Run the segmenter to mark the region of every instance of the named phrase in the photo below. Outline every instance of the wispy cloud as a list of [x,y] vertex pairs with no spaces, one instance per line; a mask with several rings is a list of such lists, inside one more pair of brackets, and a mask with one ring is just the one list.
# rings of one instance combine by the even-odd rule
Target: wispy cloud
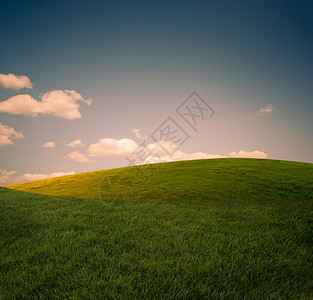
[[143,137],[141,134],[139,129],[134,129],[133,128],[132,133],[134,133],[134,134],[138,139],[145,140],[147,139],[147,136]]
[[47,174],[40,174],[34,173],[36,174],[27,173],[21,176],[17,177],[17,180],[20,181],[20,180],[25,181],[30,181],[44,179],[56,177],[68,175],[72,175],[76,173],[73,171],[69,171],[71,172],[59,172]]
[[229,153],[229,156],[235,158],[259,158],[264,159],[268,158],[268,155],[266,153],[256,150],[249,152],[248,152],[244,150],[240,150],[239,152],[233,152]]
[[8,171],[0,169],[0,185],[5,186],[3,185],[7,185],[19,183],[30,181],[43,179],[61,176],[76,174],[75,173],[74,171],[66,172],[59,172],[47,174],[43,174],[33,173],[35,174],[28,173],[18,176],[16,176],[16,172],[14,171]]
[[0,74],[0,85],[8,89],[19,90],[23,88],[32,89],[33,85],[30,80],[27,76],[17,76],[11,73],[6,75],[4,74]]
[[66,159],[74,160],[75,161],[80,162],[84,162],[82,163],[88,162],[90,161],[88,157],[85,157],[87,156],[83,153],[78,152],[80,151],[74,151],[70,153],[63,157]]
[[29,95],[25,94],[19,95],[14,96],[4,101],[0,102],[0,112],[11,113],[11,114],[31,116],[34,117],[39,115],[37,114],[49,114],[63,118],[71,120],[76,119],[80,119],[82,116],[79,110],[80,106],[79,101],[85,103],[89,106],[93,101],[90,99],[85,99],[78,93],[74,90],[54,90],[40,95],[41,101],[37,101]]
[[47,142],[42,145],[41,146],[41,147],[46,148],[55,148],[55,143],[50,141]]
[[259,114],[261,115],[265,113],[270,113],[274,110],[274,106],[271,104],[267,104],[266,106],[261,108],[258,113]]
[[23,138],[23,134],[8,126],[4,125],[0,123],[0,148],[2,148],[8,145],[12,145],[14,144],[13,140],[17,139],[21,139]]
[[81,140],[82,139],[75,139],[77,140],[73,140],[73,141],[66,144],[67,148],[68,147],[74,148],[79,147],[85,146],[84,145]]
[[8,171],[0,169],[0,185],[7,185],[13,183],[13,176],[17,173],[14,171]]

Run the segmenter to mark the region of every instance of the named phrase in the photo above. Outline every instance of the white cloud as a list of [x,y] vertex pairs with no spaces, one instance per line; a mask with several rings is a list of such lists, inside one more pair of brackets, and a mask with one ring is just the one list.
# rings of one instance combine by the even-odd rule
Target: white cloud
[[[210,154],[202,152],[187,153],[182,151],[183,150],[178,149],[176,144],[169,142],[159,142],[161,143],[153,144],[149,144],[147,147],[153,151],[153,154],[146,159],[144,163],[156,162],[160,161],[161,162],[188,160],[199,159],[224,158],[226,156],[216,155]],[[168,153],[172,153],[171,155]],[[175,151],[176,148],[177,150]]]
[[39,115],[37,114],[49,114],[71,120],[81,118],[81,114],[79,111],[80,105],[78,102],[80,101],[87,104],[88,106],[92,103],[92,99],[84,99],[80,94],[73,90],[53,90],[40,95],[41,101],[37,101],[29,95],[25,94],[19,95],[14,96],[4,101],[0,102],[0,112],[4,112],[14,114],[20,114],[34,117]]
[[257,158],[268,158],[268,154],[257,150],[249,152],[242,150],[237,153],[233,152],[229,153],[228,156],[198,152],[188,153],[183,151],[174,143],[162,141],[162,142],[149,144],[145,142],[139,145],[134,140],[126,138],[122,139],[104,138],[100,138],[98,142],[90,145],[87,151],[87,155],[91,157],[103,158],[124,157],[128,157],[132,160],[136,157],[135,164],[174,161],[201,159],[224,158],[228,157]]
[[74,140],[71,142],[67,144],[66,145],[66,146],[74,148],[79,147],[85,146],[84,145],[80,139],[75,139],[77,140]]
[[[145,158],[143,159],[137,157],[136,164],[139,162],[144,163],[150,163],[166,161],[170,161],[187,160],[198,159],[221,158],[226,156],[217,155],[213,155],[201,152],[187,153],[180,150],[175,150],[177,147],[177,145],[169,142],[163,142],[156,144],[150,144],[139,146],[134,140],[130,139],[120,139],[120,140],[109,138],[102,138],[96,143],[90,145],[87,151],[88,156],[97,157],[99,158],[104,157],[108,158],[111,157],[128,157],[132,158],[136,157],[135,151],[137,152],[144,151],[139,155]],[[168,152],[173,154],[169,156]],[[151,153],[149,156],[149,151]]]
[[134,133],[137,138],[142,140],[146,139],[144,140],[147,140],[147,136],[143,137],[141,134],[139,129],[134,129],[133,128],[132,133]]
[[68,175],[72,175],[76,173],[73,171],[69,171],[71,172],[59,172],[47,174],[36,174],[38,173],[33,174],[27,173],[21,176],[20,176],[16,178],[20,178],[24,181],[30,181],[43,179],[56,177]]
[[64,157],[64,158],[72,160],[79,162],[89,162],[89,158],[87,157],[86,156],[84,153],[80,153],[79,151],[75,151],[70,153],[65,156]]
[[0,185],[5,185],[10,183],[12,179],[12,177],[17,173],[14,171],[8,171],[0,169]]
[[48,142],[47,142],[42,145],[41,146],[41,147],[48,148],[55,148],[55,143],[50,141]]
[[243,151],[245,150],[240,150],[238,153],[234,152],[229,153],[229,156],[235,158],[260,158],[264,159],[268,158],[268,155],[266,153],[256,150],[251,152]]
[[204,159],[221,158],[225,158],[225,156],[218,155],[205,153],[201,152],[187,153],[182,152],[181,150],[177,150],[173,155],[173,160],[187,160],[200,159]]
[[96,157],[125,157],[129,155],[135,151],[138,147],[137,143],[131,139],[124,138],[124,139],[102,138],[100,138],[98,142],[90,145],[87,152],[89,156]]
[[269,113],[273,111],[274,110],[274,106],[272,104],[268,104],[264,107],[263,107],[259,110],[259,114]]
[[15,139],[21,139],[23,138],[23,134],[19,132],[15,131],[16,130],[12,128],[5,125],[2,125],[0,122],[0,148],[2,148],[5,146],[14,144],[13,141]]
[[13,171],[8,171],[0,169],[0,185],[4,186],[5,185],[9,185],[19,183],[36,180],[44,179],[49,178],[62,176],[75,174],[75,172],[74,171],[66,172],[59,172],[47,174],[42,174],[34,173],[36,174],[27,173],[19,176],[15,176],[17,172]]
[[30,80],[27,76],[17,76],[11,73],[6,75],[4,74],[0,74],[0,85],[4,86],[3,87],[8,89],[19,90],[23,88],[25,88],[32,89],[33,85]]

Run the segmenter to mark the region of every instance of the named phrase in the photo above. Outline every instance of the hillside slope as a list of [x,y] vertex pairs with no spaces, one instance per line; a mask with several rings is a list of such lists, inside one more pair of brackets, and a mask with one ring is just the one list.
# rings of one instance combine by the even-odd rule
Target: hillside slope
[[185,161],[112,169],[78,174],[30,182],[8,186],[8,188],[48,195],[63,196],[110,200],[169,201],[205,202],[216,199],[218,200],[225,199],[237,201],[251,199],[313,199],[313,164],[273,160],[247,159],[232,158],[234,159],[216,159]]
[[313,293],[313,242],[313,201],[300,199],[294,200],[274,200],[229,201],[213,199],[202,203],[171,203],[110,201],[111,205],[99,200],[50,196],[0,188],[0,299],[276,299],[312,299]]

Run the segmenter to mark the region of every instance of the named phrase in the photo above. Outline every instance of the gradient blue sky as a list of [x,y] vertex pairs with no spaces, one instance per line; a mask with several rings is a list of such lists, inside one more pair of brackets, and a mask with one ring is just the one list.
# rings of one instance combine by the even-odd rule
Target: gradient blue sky
[[[26,174],[48,174],[58,172],[81,172],[128,165],[124,157],[113,157],[97,158],[87,156],[88,147],[102,138],[120,139],[125,137],[140,143],[131,130],[135,128],[139,129],[143,136],[148,136],[195,90],[215,111],[215,115],[201,123],[196,133],[185,127],[192,138],[180,148],[185,153],[203,152],[212,155],[230,156],[229,153],[243,150],[247,152],[260,151],[266,153],[269,158],[300,161],[313,163],[313,100],[313,21],[312,17],[313,7],[309,1],[86,1],[2,1],[0,15],[1,46],[0,51],[0,74],[26,75],[34,85],[33,89],[11,90],[0,86],[0,103],[18,94],[28,94],[39,101],[39,94],[55,90],[74,90],[86,98],[94,99],[90,107],[82,103],[80,109],[82,119],[69,120],[51,115],[41,115],[33,117],[0,112],[0,123],[13,128],[24,135],[24,139],[14,139],[14,145],[6,145],[0,149],[0,170],[15,171],[17,177]],[[89,162],[80,162],[63,158],[72,151],[78,151],[88,157]],[[72,150],[64,144],[80,138],[85,146]],[[275,108],[272,112],[260,114],[260,110],[270,104]],[[55,142],[55,148],[43,148],[39,146],[48,141]]]

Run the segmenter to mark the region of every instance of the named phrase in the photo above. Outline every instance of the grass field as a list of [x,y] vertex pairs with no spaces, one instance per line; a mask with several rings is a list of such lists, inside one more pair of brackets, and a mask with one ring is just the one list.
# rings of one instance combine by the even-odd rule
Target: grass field
[[140,175],[143,170],[150,171],[149,166],[115,169],[74,175],[21,184],[0,189],[0,299],[58,298],[85,299],[107,298],[114,299],[195,299],[203,298],[218,299],[313,299],[313,165],[309,164],[269,160],[245,159],[215,159],[167,163],[159,165],[147,178]]

